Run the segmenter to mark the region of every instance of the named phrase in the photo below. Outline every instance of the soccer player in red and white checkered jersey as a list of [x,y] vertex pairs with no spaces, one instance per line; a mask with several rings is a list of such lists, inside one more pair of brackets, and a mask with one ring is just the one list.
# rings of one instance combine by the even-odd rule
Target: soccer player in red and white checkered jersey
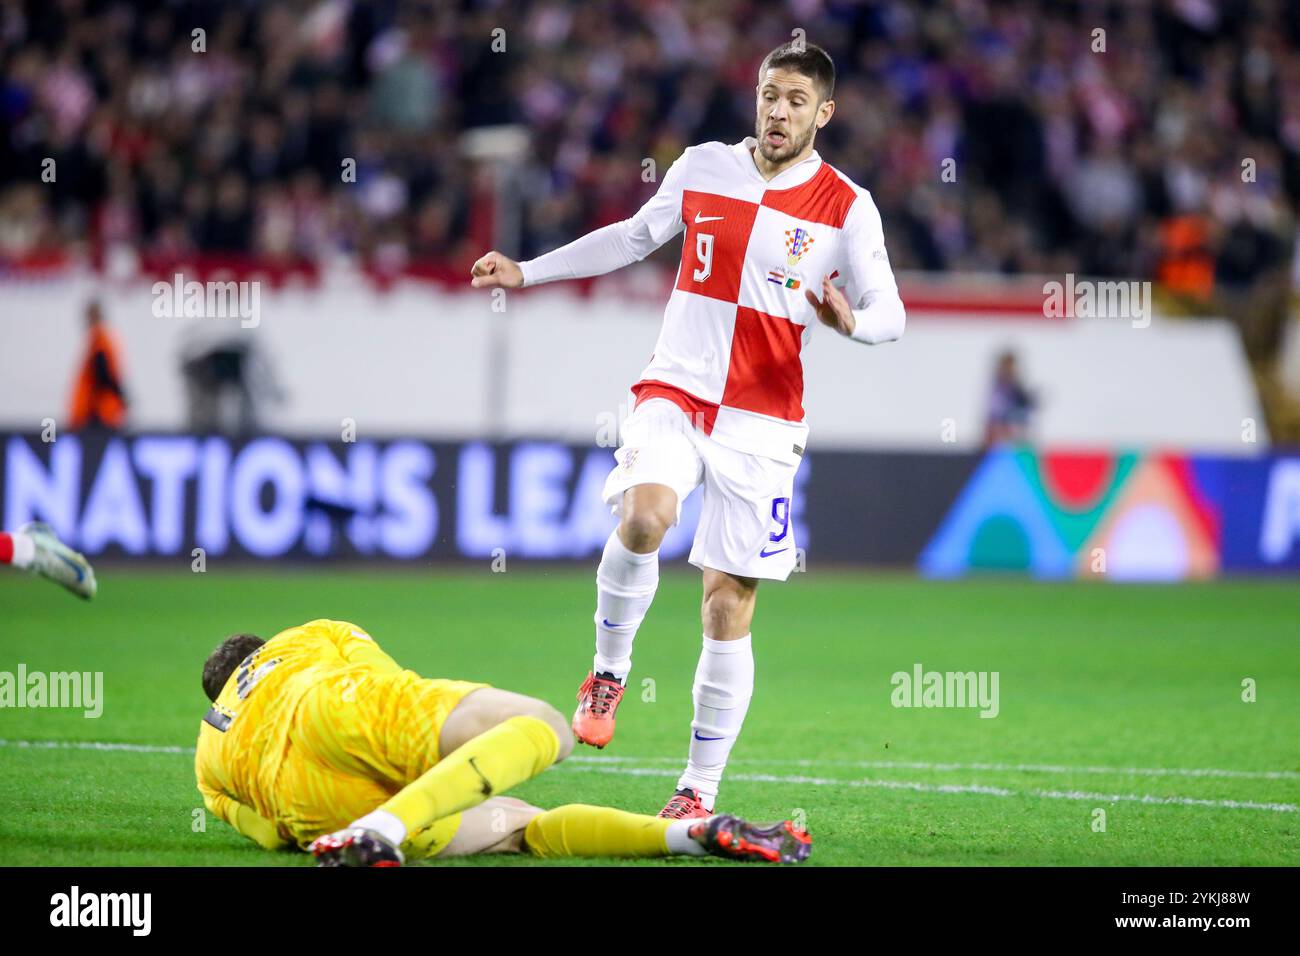
[[689,560],[703,570],[703,647],[693,687],[695,709],[687,766],[661,816],[710,816],[726,761],[741,729],[754,685],[751,627],[758,578],[785,580],[796,565],[797,547],[790,517],[794,478],[806,444],[801,353],[816,319],[847,338],[870,345],[895,340],[902,335],[906,318],[885,250],[881,220],[869,193],[822,160],[814,149],[815,134],[833,117],[834,62],[819,46],[787,44],[769,53],[759,69],[755,135],[733,145],[711,142],[688,148],[666,173],[657,193],[630,219],[601,228],[555,251],[519,264],[494,251],[475,262],[472,285],[511,288],[606,273],[639,260],[685,229],[680,267],[653,357],[631,391],[635,399],[603,497],[620,520],[598,564],[594,666],[581,687],[572,729],[579,740],[602,748],[613,736],[615,712],[630,674],[632,642],[658,588],[658,549],[666,530],[678,521],[684,496],[703,484],[701,515]]

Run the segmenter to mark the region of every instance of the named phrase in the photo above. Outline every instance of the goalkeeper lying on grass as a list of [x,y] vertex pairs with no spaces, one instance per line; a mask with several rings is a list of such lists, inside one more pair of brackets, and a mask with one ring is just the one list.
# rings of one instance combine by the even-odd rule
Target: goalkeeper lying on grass
[[523,852],[542,857],[650,857],[711,854],[734,859],[798,862],[808,857],[812,840],[788,821],[764,828],[727,815],[676,821],[602,807],[571,805],[545,811],[501,794],[567,756],[573,745],[566,718],[542,701],[476,683],[424,678],[397,665],[364,631],[350,623],[318,619],[264,640],[246,633],[230,636],[211,653],[203,668],[203,687],[213,704],[201,723],[196,758],[197,785],[209,810],[266,849],[296,846],[311,851],[324,866],[397,866],[406,859],[494,852]]

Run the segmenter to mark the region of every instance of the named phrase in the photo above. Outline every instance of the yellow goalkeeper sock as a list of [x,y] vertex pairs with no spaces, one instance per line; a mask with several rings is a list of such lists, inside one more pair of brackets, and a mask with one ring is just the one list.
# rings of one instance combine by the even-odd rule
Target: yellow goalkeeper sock
[[560,744],[555,731],[543,720],[529,716],[516,716],[469,740],[392,797],[378,809],[395,815],[405,825],[408,835],[438,820],[479,804],[489,797],[503,792],[541,773],[556,760]]
[[576,804],[562,806],[542,813],[532,819],[525,828],[524,840],[527,852],[539,857],[657,857],[669,855],[667,832],[673,820],[635,814],[611,808]]

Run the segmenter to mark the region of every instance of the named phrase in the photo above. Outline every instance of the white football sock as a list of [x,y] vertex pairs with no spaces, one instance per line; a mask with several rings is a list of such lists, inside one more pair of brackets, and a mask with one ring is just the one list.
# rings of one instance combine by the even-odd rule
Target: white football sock
[[632,551],[622,543],[616,528],[607,541],[597,571],[597,607],[594,616],[596,635],[596,651],[593,663],[593,673],[609,672],[625,683],[630,670],[632,645],[637,631],[655,595],[659,579],[658,550],[643,555]]
[[751,634],[728,642],[705,637],[693,688],[695,710],[686,771],[678,781],[678,789],[692,788],[698,791],[705,807],[712,811],[725,765],[741,729],[753,691],[754,671]]
[[34,539],[26,532],[16,531],[10,534],[13,547],[13,555],[10,562],[12,566],[22,569],[28,568],[32,563],[35,557],[36,547]]
[[666,844],[671,854],[694,855],[698,856],[707,855],[707,850],[689,835],[690,828],[700,822],[699,819],[672,820],[665,833]]
[[376,832],[395,847],[399,847],[406,839],[407,831],[405,824],[393,813],[381,809],[377,809],[353,822],[351,826],[370,830]]

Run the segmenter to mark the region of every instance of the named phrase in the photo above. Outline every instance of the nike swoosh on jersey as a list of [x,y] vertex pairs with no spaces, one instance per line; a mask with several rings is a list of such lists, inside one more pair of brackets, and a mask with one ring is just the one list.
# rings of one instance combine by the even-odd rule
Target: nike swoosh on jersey
[[716,221],[724,219],[724,216],[703,216],[701,212],[697,212],[694,222],[697,224],[705,222]]
[[775,551],[769,551],[765,550],[760,551],[759,557],[763,558],[776,555],[785,551],[789,550],[789,546]]

